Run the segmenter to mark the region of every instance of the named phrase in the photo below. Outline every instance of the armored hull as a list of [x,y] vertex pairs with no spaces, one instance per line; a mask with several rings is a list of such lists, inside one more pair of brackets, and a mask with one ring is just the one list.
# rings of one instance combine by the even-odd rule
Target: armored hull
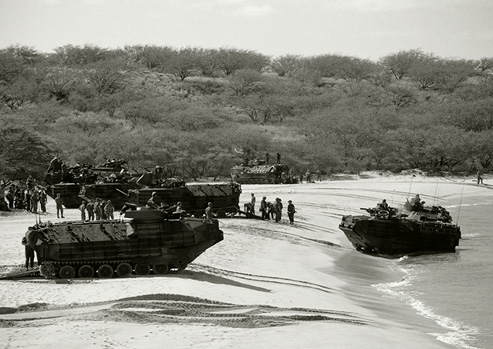
[[461,237],[461,233],[460,229],[457,225],[436,220],[432,221],[394,217],[390,217],[383,218],[375,216],[354,216],[349,215],[343,217],[339,227],[356,249],[362,252],[389,255],[401,255],[418,252],[454,252],[459,243]]
[[219,218],[226,217],[227,213],[236,214],[239,209],[239,199],[241,192],[241,186],[236,183],[216,183],[212,184],[198,183],[189,183],[184,185],[176,187],[160,188],[149,188],[130,190],[128,201],[141,206],[145,205],[150,198],[153,192],[157,193],[158,202],[163,202],[171,206],[176,204],[179,200],[182,204],[182,207],[186,212],[196,216],[202,216],[209,201],[213,203],[213,211]]
[[218,227],[218,222],[189,218],[184,219],[179,216],[170,216],[158,210],[141,210],[127,213],[124,221],[66,222],[31,227],[26,234],[27,244],[34,248],[41,264],[40,269],[41,274],[48,278],[100,277],[109,278],[115,275],[122,277],[132,274],[145,275],[151,272],[155,274],[164,274],[171,270],[181,270],[206,250],[223,239],[223,233]]
[[82,186],[78,195],[86,200],[94,199],[98,198],[106,201],[110,199],[116,209],[120,209],[128,200],[128,196],[127,192],[132,189],[135,189],[137,186],[135,182],[124,182],[122,183],[98,183],[86,185]]
[[80,206],[82,202],[82,198],[79,197],[79,195],[82,185],[77,183],[59,183],[48,187],[47,194],[54,199],[59,194],[63,201],[65,208],[76,208]]
[[259,165],[244,165],[234,166],[231,170],[231,175],[233,180],[241,184],[280,184],[295,183],[297,182],[288,176],[289,168],[285,165],[275,164],[277,165],[266,165],[263,164]]

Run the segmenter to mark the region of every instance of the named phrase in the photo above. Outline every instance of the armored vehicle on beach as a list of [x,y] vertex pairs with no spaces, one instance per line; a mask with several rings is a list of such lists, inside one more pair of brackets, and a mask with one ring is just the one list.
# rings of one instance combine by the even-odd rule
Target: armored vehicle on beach
[[71,279],[76,277],[85,278],[96,276],[100,278],[110,278],[114,276],[125,277],[134,273],[138,275],[157,274],[165,274],[170,271],[182,270],[203,252],[223,239],[223,232],[219,229],[217,220],[209,221],[193,218],[183,218],[178,215],[168,214],[159,210],[138,210],[126,213],[124,220],[81,222],[68,222],[40,224],[30,228],[26,233],[27,244],[36,251],[40,265],[40,273],[47,278]]
[[213,212],[220,218],[227,217],[228,214],[236,214],[239,209],[239,199],[241,192],[241,186],[237,183],[187,183],[177,184],[177,182],[171,182],[175,184],[170,186],[160,187],[147,187],[133,190],[129,190],[129,194],[128,201],[138,206],[145,206],[153,193],[156,193],[157,201],[172,206],[181,201],[183,209],[188,213],[197,217],[201,217],[209,201],[213,203]]
[[242,184],[281,184],[298,183],[290,174],[289,168],[287,165],[277,164],[270,165],[249,163],[248,165],[239,165],[232,167],[231,172],[232,180]]
[[343,216],[339,227],[345,234],[348,239],[357,250],[365,253],[387,255],[401,255],[420,252],[424,253],[435,252],[454,252],[459,243],[461,236],[460,227],[452,223],[452,219],[449,213],[441,206],[426,207],[422,206],[418,208],[407,202],[403,208],[397,209],[390,208],[386,210],[378,208],[365,209],[370,215],[349,215]]
[[48,184],[48,195],[54,198],[59,194],[66,208],[76,208],[80,206],[83,200],[98,198],[105,200],[111,200],[117,209],[123,206],[126,200],[125,192],[136,187],[136,175],[130,174],[125,167],[126,160],[107,160],[105,163],[95,167],[77,164],[68,168],[58,158],[54,158],[51,163],[44,181]]

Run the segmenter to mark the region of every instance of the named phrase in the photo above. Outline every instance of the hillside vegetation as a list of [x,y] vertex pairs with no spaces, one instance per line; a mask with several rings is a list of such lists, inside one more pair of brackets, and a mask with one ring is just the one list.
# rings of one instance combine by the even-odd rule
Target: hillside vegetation
[[414,168],[429,172],[462,172],[489,171],[493,157],[493,57],[476,60],[445,59],[416,49],[388,55],[377,62],[352,57],[329,54],[311,57],[289,55],[273,58],[249,50],[181,48],[150,46],[130,46],[114,50],[88,45],[82,47],[68,45],[54,49],[54,53],[46,54],[24,46],[13,46],[0,50],[0,178],[25,178],[30,174],[39,179],[43,177],[50,159],[57,153],[67,164],[84,163],[95,165],[110,159],[124,159],[138,171],[158,165],[165,167],[169,174],[191,179],[228,177],[231,166],[242,161],[242,152],[262,159],[267,151],[275,160],[275,153],[281,153],[283,161],[295,171],[356,172],[363,170],[398,171]]

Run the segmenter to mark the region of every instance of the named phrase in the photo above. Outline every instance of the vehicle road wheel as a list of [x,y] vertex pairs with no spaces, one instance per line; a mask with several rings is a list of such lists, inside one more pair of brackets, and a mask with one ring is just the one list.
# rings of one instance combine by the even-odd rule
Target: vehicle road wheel
[[98,268],[97,272],[100,278],[111,278],[113,275],[113,268],[105,263]]
[[132,266],[128,263],[120,263],[117,267],[116,272],[119,277],[125,277],[129,276],[132,272]]
[[226,218],[226,214],[224,210],[221,210],[217,211],[216,216],[217,214],[217,218]]
[[55,270],[54,266],[50,263],[43,263],[40,267],[40,273],[46,278],[54,278]]
[[160,275],[167,274],[167,273],[169,269],[167,264],[159,264],[157,265],[153,265],[153,268],[154,274]]
[[148,275],[150,271],[150,266],[147,264],[139,264],[135,265],[135,271],[137,275]]
[[60,278],[65,279],[71,279],[75,277],[75,271],[73,267],[69,265],[66,265],[62,267],[59,272]]
[[84,265],[80,267],[78,271],[78,274],[80,278],[89,278],[94,276],[94,268],[89,265]]

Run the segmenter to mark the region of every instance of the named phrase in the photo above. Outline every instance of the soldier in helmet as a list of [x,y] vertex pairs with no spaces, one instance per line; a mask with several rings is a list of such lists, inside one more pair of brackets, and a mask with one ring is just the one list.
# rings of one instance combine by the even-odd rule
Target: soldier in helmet
[[212,202],[209,202],[207,208],[205,209],[206,221],[212,221],[213,219],[213,213],[212,206],[213,206]]
[[146,207],[150,209],[158,209],[160,206],[160,201],[159,203],[157,192],[153,192],[150,199],[147,202]]
[[63,217],[64,219],[63,212],[63,200],[60,195],[61,194],[57,194],[56,198],[55,199],[56,206],[57,212],[57,218],[60,218],[60,214],[62,219]]
[[108,200],[104,208],[104,210],[106,214],[107,219],[114,219],[114,212],[115,208],[111,201],[112,200]]

